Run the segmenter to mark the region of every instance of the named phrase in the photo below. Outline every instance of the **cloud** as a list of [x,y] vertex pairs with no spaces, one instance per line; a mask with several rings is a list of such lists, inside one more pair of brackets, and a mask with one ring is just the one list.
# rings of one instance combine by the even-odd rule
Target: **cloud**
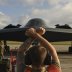
[[[50,8],[44,8],[44,7],[43,8],[34,7],[30,13],[25,16],[21,17],[20,21],[19,21],[21,23],[22,22],[23,24],[26,24],[24,22],[27,22],[29,19],[31,19],[31,18],[37,18],[38,17],[38,18],[41,18],[44,19],[46,21],[46,23],[49,27],[55,27],[54,25],[56,24],[60,24],[63,25],[63,24],[68,24],[72,26],[72,0],[44,0],[47,1],[50,6]],[[34,5],[35,4],[36,5],[37,3],[39,4],[38,2],[46,3],[43,0],[20,0],[23,1],[25,3],[25,6],[27,4],[29,6],[29,5]],[[28,16],[26,17],[26,16]],[[36,3],[36,4],[35,3]],[[27,17],[28,17],[28,18]],[[26,20],[25,20],[26,19]]]
[[[15,2],[18,7],[18,4],[19,4],[19,7],[21,5],[22,9],[23,7],[27,9],[24,9],[25,13],[24,11],[25,14],[21,14],[25,16],[20,16],[20,19],[19,17],[18,22],[15,23],[21,23],[19,24],[25,25],[29,19],[34,18],[38,18],[36,17],[44,19],[46,22],[48,26],[54,27],[54,25],[59,23],[62,24],[66,24],[64,23],[68,24],[67,23],[71,25],[72,23],[72,0],[12,0],[14,1],[10,0],[0,0],[0,5],[6,5],[4,4],[13,5],[12,7],[14,7]],[[11,20],[9,16],[4,14],[5,13],[0,12],[0,27],[2,27],[8,24]],[[12,2],[12,4],[8,4],[11,3]],[[17,7],[15,8],[17,9]],[[22,3],[20,4],[19,3]],[[27,7],[24,7],[25,6]]]
[[0,28],[2,28],[8,25],[11,21],[10,17],[1,12],[0,13]]
[[46,4],[50,4],[48,6],[50,5],[51,6],[59,5],[63,5],[67,3],[72,2],[72,0],[18,0],[16,1],[24,5],[25,6],[36,6],[34,7],[41,6]]
[[39,6],[43,4],[44,2],[44,0],[18,0],[19,2],[25,6]]
[[19,18],[17,23],[21,24],[23,27],[25,26],[28,21],[28,20],[32,19],[27,15],[25,16],[20,16],[20,18]]
[[72,2],[72,0],[47,0],[49,4],[54,6],[55,5],[64,5],[68,3]]
[[58,4],[61,0],[47,0],[50,5]]
[[72,3],[68,3],[68,4],[63,5],[65,6],[56,6],[50,9],[33,9],[31,13],[31,15],[29,15],[29,17],[34,18],[38,17],[44,19],[46,22],[48,26],[53,27],[54,27],[55,24],[62,24],[60,25],[65,24],[72,24],[72,8],[71,10],[72,6]]
[[9,1],[10,0],[0,0],[0,5],[7,5]]

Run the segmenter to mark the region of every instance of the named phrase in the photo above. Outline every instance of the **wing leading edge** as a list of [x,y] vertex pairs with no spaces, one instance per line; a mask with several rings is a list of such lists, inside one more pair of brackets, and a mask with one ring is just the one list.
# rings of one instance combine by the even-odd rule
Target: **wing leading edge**
[[[51,28],[46,28],[46,32],[43,36],[48,40],[51,42],[56,41],[72,41],[72,29],[65,29]],[[15,41],[20,41],[23,42],[24,41],[29,37],[25,36],[25,34],[26,28],[12,28],[10,29],[1,29],[0,32],[0,40],[4,40]]]

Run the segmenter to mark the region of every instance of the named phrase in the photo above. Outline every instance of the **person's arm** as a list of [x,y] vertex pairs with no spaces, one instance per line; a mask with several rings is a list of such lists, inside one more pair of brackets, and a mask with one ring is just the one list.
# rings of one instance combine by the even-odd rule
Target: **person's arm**
[[37,35],[35,35],[38,40],[39,40],[41,45],[48,49],[50,54],[51,54],[53,62],[53,64],[60,68],[60,61],[57,54],[56,50],[52,44],[43,37],[37,33],[35,34]]
[[37,33],[35,34],[37,35],[35,35],[38,40],[39,40],[41,45],[47,48],[52,56],[53,60],[59,63],[60,65],[60,63],[56,50],[52,44],[43,37]]
[[19,48],[17,54],[17,72],[24,72],[24,68],[26,67],[25,62],[25,55],[24,55],[27,50],[28,50],[30,46],[33,41],[33,39],[32,38],[28,38]]
[[61,69],[60,61],[57,54],[56,50],[52,44],[40,35],[38,34],[35,35],[38,40],[40,41],[41,45],[42,45],[48,49],[50,54],[51,54],[53,62],[53,66],[54,64],[59,70],[59,72],[62,72]]

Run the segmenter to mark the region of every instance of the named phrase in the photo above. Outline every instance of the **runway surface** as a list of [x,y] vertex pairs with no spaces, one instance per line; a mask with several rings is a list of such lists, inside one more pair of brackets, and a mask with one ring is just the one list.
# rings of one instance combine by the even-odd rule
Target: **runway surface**
[[67,55],[64,54],[60,54],[59,56],[61,64],[62,70],[62,72],[72,72],[72,54],[67,54],[69,55],[65,54]]
[[[59,57],[61,62],[62,72],[72,72],[72,54],[59,54]],[[54,46],[58,52],[68,52],[69,45],[54,45]],[[10,45],[13,47],[18,48],[20,46],[18,45],[12,45],[14,46]]]
[[[63,72],[72,72],[72,54],[59,54],[59,58],[61,63],[62,71]],[[58,52],[68,52],[68,49],[70,45],[54,45],[54,46]]]

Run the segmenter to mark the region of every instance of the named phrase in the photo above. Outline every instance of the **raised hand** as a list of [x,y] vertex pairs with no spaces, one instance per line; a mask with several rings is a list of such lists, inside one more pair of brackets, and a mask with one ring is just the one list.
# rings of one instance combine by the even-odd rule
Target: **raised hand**
[[30,37],[35,38],[36,33],[41,34],[39,35],[43,35],[45,33],[45,29],[41,27],[40,28],[36,30],[37,29],[32,28],[28,29],[25,33],[25,35]]
[[45,34],[46,31],[45,30],[43,27],[38,27],[40,28],[35,31],[41,35]]
[[28,29],[25,33],[25,35],[32,37],[34,37],[36,33],[36,30],[33,28]]

